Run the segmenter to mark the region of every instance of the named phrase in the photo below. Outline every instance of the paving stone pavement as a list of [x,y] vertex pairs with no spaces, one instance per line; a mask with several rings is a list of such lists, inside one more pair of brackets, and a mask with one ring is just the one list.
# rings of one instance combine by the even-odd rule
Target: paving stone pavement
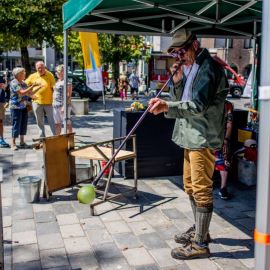
[[[229,201],[219,200],[217,187],[214,191],[215,206],[210,231],[213,240],[210,246],[212,254],[209,259],[186,261],[178,261],[171,258],[170,253],[171,249],[177,246],[173,239],[175,233],[182,232],[193,224],[191,211],[188,198],[184,192],[180,176],[138,179],[139,197],[137,201],[130,197],[114,202],[108,202],[97,207],[96,216],[90,216],[89,206],[80,204],[76,199],[76,193],[77,187],[53,193],[52,198],[49,202],[42,198],[39,203],[29,204],[24,202],[20,196],[20,188],[16,179],[21,176],[33,175],[42,177],[42,152],[30,149],[13,152],[9,149],[0,149],[0,165],[3,169],[2,197],[5,269],[31,270],[46,269],[65,270],[69,269],[106,270],[191,270],[203,269],[212,270],[235,270],[254,269],[254,247],[252,238],[255,216],[255,200],[256,192],[255,188],[246,188],[234,182],[230,187],[234,197]],[[127,106],[131,101],[122,102],[115,99],[108,99],[107,106],[108,112],[104,112],[103,102],[90,103],[90,113],[86,116],[72,116],[75,133],[90,136],[84,140],[91,142],[112,139],[113,119],[112,109]],[[28,133],[26,137],[27,143],[31,143],[32,138],[36,138],[38,133],[32,115],[29,120]],[[132,181],[116,176],[115,181],[119,184],[131,185]],[[8,116],[5,132],[8,141],[10,141],[11,128]],[[51,134],[47,125],[46,132]]]

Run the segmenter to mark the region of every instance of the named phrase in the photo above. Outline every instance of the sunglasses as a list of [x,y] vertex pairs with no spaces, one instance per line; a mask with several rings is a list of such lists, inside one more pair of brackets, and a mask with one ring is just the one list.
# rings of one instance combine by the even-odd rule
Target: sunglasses
[[187,45],[179,50],[180,51],[173,51],[171,52],[171,56],[174,58],[178,58],[184,56],[184,54],[186,54],[189,49],[191,45],[190,43],[189,45]]

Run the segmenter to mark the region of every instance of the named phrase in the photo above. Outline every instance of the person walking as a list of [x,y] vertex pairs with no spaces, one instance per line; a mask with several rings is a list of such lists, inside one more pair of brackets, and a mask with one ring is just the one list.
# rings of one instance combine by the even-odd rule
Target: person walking
[[52,134],[56,136],[55,125],[53,115],[53,109],[52,105],[53,97],[53,88],[55,84],[55,80],[53,74],[47,70],[46,71],[45,65],[43,61],[38,61],[35,65],[37,71],[29,76],[26,80],[26,84],[30,86],[38,82],[42,86],[36,95],[36,99],[34,99],[33,104],[33,109],[39,130],[39,137],[45,137],[45,128],[44,119],[46,115]]
[[16,144],[16,138],[20,137],[20,141],[19,148],[28,148],[24,140],[24,136],[26,135],[27,130],[28,114],[27,107],[30,103],[29,98],[35,98],[34,92],[38,91],[42,87],[37,83],[32,84],[29,88],[24,81],[25,77],[25,68],[18,67],[13,69],[13,73],[14,79],[10,83],[10,108],[12,124],[12,145],[11,147],[13,151],[18,150],[18,146]]
[[127,77],[124,72],[120,75],[120,76],[118,80],[118,85],[119,89],[120,97],[122,101],[125,99],[127,99],[127,94],[128,84]]
[[135,98],[138,99],[138,90],[140,81],[138,76],[136,75],[135,70],[133,70],[131,75],[129,77],[129,82],[131,89],[131,97],[133,101]]
[[[53,113],[55,125],[56,135],[60,135],[61,133],[62,126],[64,119],[64,65],[60,65],[56,67],[55,72],[56,70],[56,75],[58,79],[54,87],[53,98]],[[67,132],[70,133],[72,132],[71,111],[71,104],[72,88],[72,84],[68,82],[67,95],[67,105],[68,103],[67,111],[68,115],[67,116]]]
[[224,104],[228,91],[228,83],[223,69],[210,55],[207,49],[200,48],[200,44],[195,35],[185,29],[181,29],[174,34],[171,45],[167,51],[177,60],[170,70],[173,72],[180,66],[173,77],[173,87],[171,93],[172,97],[172,101],[166,101],[159,98],[154,98],[149,101],[150,112],[154,114],[165,113],[166,118],[176,118],[172,139],[175,143],[184,149],[184,162],[183,179],[185,192],[188,194],[193,212],[195,224],[184,233],[175,235],[175,241],[183,245],[173,249],[171,253],[173,258],[182,260],[209,257],[210,253],[208,245],[210,239],[209,232],[209,228],[213,210],[213,185],[212,176],[214,171],[215,161],[214,150],[222,146],[224,134]]
[[220,172],[221,182],[221,186],[219,192],[219,194],[220,198],[226,200],[231,198],[231,194],[228,192],[227,187],[228,176],[229,170],[231,166],[231,159],[230,142],[232,133],[233,121],[233,104],[227,100],[225,102],[224,112],[225,114],[225,125],[224,138],[223,145],[221,149],[216,150],[215,154],[216,160],[215,165],[215,169]]
[[9,148],[10,146],[4,139],[4,124],[5,114],[6,96],[6,92],[5,94],[6,86],[6,82],[2,76],[0,76],[0,148]]

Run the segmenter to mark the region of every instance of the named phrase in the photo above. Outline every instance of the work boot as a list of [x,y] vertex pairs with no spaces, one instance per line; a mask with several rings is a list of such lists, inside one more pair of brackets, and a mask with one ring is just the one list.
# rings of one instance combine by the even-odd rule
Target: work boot
[[[185,232],[181,234],[176,234],[174,237],[175,242],[180,244],[185,245],[189,244],[190,242],[194,240],[195,234],[195,225],[194,225],[191,227]],[[209,233],[207,233],[206,237],[206,241],[207,243],[211,242],[211,238]]]
[[193,225],[193,226],[189,228],[186,232],[180,234],[176,234],[174,237],[175,242],[181,244],[185,245],[189,243],[191,240],[192,239],[194,238],[195,234],[195,225]]
[[195,259],[202,258],[207,258],[210,256],[210,252],[207,244],[199,244],[195,242],[190,242],[190,243],[184,246],[175,248],[171,251],[171,255],[174,259],[185,260]]

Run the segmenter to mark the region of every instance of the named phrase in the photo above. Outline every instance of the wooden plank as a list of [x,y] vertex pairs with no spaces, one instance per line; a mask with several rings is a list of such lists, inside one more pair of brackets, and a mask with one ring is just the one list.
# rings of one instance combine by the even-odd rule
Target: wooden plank
[[[75,156],[73,157],[84,158],[94,160],[105,161],[105,158],[92,146],[90,146],[82,149],[71,151],[70,155]],[[117,162],[118,161],[130,159],[136,157],[136,153],[131,151],[121,150],[120,150],[116,157],[115,161]],[[106,147],[98,146],[99,150],[103,152],[108,158],[109,160],[112,156],[112,150],[110,147]]]
[[69,160],[70,174],[70,178],[71,184],[72,186],[76,184],[76,172],[75,161],[75,157],[74,157],[70,155],[69,154],[70,151],[74,150],[74,133],[72,134],[68,134],[68,152]]
[[49,137],[43,139],[44,161],[44,168],[46,171],[46,181],[48,189],[48,193],[63,188],[70,186],[71,183],[70,178],[70,174],[69,165],[70,161],[68,153],[69,143],[68,136],[63,136],[59,136]]

